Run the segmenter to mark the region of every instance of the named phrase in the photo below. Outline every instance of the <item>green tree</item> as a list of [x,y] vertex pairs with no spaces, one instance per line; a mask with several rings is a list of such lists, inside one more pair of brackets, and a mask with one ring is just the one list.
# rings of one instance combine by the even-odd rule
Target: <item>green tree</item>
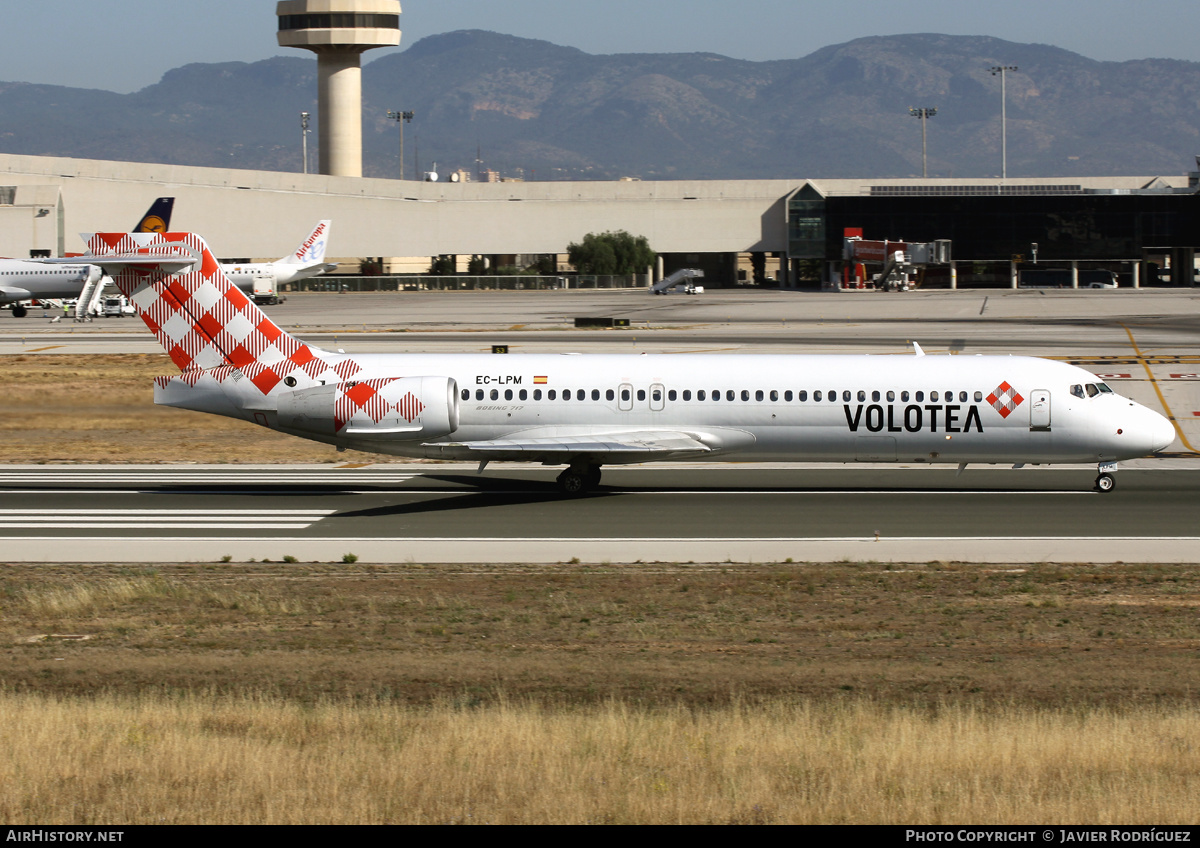
[[581,243],[571,243],[568,247],[569,261],[580,274],[613,275],[642,273],[654,263],[657,257],[644,236],[633,236],[625,231],[586,234]]

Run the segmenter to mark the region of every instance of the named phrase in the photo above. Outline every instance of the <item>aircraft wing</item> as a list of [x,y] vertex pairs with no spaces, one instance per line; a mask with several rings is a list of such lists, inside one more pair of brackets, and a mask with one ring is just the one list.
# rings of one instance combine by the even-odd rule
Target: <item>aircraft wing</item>
[[559,436],[521,437],[493,440],[455,442],[430,446],[443,447],[455,452],[468,451],[497,460],[569,462],[574,458],[589,456],[602,457],[607,461],[635,462],[657,460],[709,453],[712,449],[692,435],[684,432],[663,430],[581,433]]

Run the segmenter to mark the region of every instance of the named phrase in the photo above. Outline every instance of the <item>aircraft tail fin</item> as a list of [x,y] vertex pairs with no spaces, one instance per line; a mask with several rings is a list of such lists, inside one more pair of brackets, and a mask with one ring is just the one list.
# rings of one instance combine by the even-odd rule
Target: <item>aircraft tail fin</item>
[[88,262],[103,266],[183,374],[182,380],[207,374],[219,380],[248,378],[264,396],[290,377],[289,386],[346,381],[361,369],[350,356],[330,353],[304,343],[285,332],[229,280],[202,237],[187,233],[104,233],[85,237],[89,248]]
[[331,220],[321,220],[300,244],[292,254],[279,260],[277,264],[308,266],[324,263],[327,243],[331,224]]
[[141,233],[154,232],[163,233],[169,230],[175,197],[159,197],[154,202],[131,232]]

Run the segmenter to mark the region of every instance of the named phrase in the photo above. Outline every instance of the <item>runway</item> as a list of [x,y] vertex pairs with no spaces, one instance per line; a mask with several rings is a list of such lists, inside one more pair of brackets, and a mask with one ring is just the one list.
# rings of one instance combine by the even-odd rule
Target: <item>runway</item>
[[494,466],[482,477],[466,464],[391,464],[363,467],[189,466],[162,467],[9,466],[0,471],[0,545],[8,562],[206,562],[259,560],[338,561],[350,553],[360,562],[430,563],[777,562],[831,561],[1020,563],[1037,562],[1194,562],[1200,560],[1195,518],[1200,501],[1200,464],[1192,460],[1143,460],[1125,465],[1116,492],[1104,495],[1090,491],[1094,468],[969,468],[960,478],[949,468],[858,466],[701,465],[606,468],[603,485],[594,496],[564,500],[553,485],[554,470],[531,466]]
[[[296,296],[268,312],[285,327],[322,347],[360,352],[474,352],[505,342],[514,354],[546,352],[905,353],[917,339],[929,354],[1009,353],[1050,356],[1079,364],[1110,382],[1118,392],[1169,415],[1180,433],[1169,458],[1123,463],[1115,493],[1091,493],[1095,467],[1040,469],[970,468],[958,479],[953,469],[868,466],[661,466],[605,469],[603,486],[593,497],[563,501],[553,484],[556,469],[495,464],[478,477],[473,466],[380,464],[362,468],[323,466],[0,466],[0,546],[7,561],[155,562],[284,559],[336,561],[351,553],[362,562],[748,562],[836,560],[1006,562],[1200,562],[1195,516],[1200,505],[1200,294],[1192,288],[1131,291],[1007,290],[915,292],[899,295],[725,290],[694,298],[652,298],[643,291],[420,293]],[[67,326],[0,315],[0,356],[163,352],[135,320]],[[572,330],[571,318],[580,315],[624,316],[633,324],[620,332]]]

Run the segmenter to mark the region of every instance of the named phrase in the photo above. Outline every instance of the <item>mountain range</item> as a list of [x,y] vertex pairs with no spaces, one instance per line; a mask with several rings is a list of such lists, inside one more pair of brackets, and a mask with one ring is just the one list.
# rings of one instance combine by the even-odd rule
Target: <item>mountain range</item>
[[[921,128],[910,107],[938,109],[927,125],[929,176],[965,178],[998,176],[1001,168],[1001,80],[989,68],[1016,65],[1006,76],[1008,176],[1031,177],[1178,174],[1195,169],[1193,154],[1200,153],[1200,63],[1160,59],[1102,63],[1053,46],[1009,42],[987,37],[918,34],[862,38],[793,60],[750,62],[707,53],[595,55],[541,41],[481,31],[457,31],[428,38],[364,64],[364,175],[382,177],[398,175],[397,126],[386,111],[413,111],[416,119],[404,127],[407,176],[426,170],[493,169],[505,177],[536,179],[724,179],[922,176]],[[156,84],[131,94],[0,81],[0,152],[270,170],[301,170],[300,111],[316,112],[316,60],[300,54],[252,63],[192,64],[170,71]],[[315,132],[309,147],[315,171]]]

